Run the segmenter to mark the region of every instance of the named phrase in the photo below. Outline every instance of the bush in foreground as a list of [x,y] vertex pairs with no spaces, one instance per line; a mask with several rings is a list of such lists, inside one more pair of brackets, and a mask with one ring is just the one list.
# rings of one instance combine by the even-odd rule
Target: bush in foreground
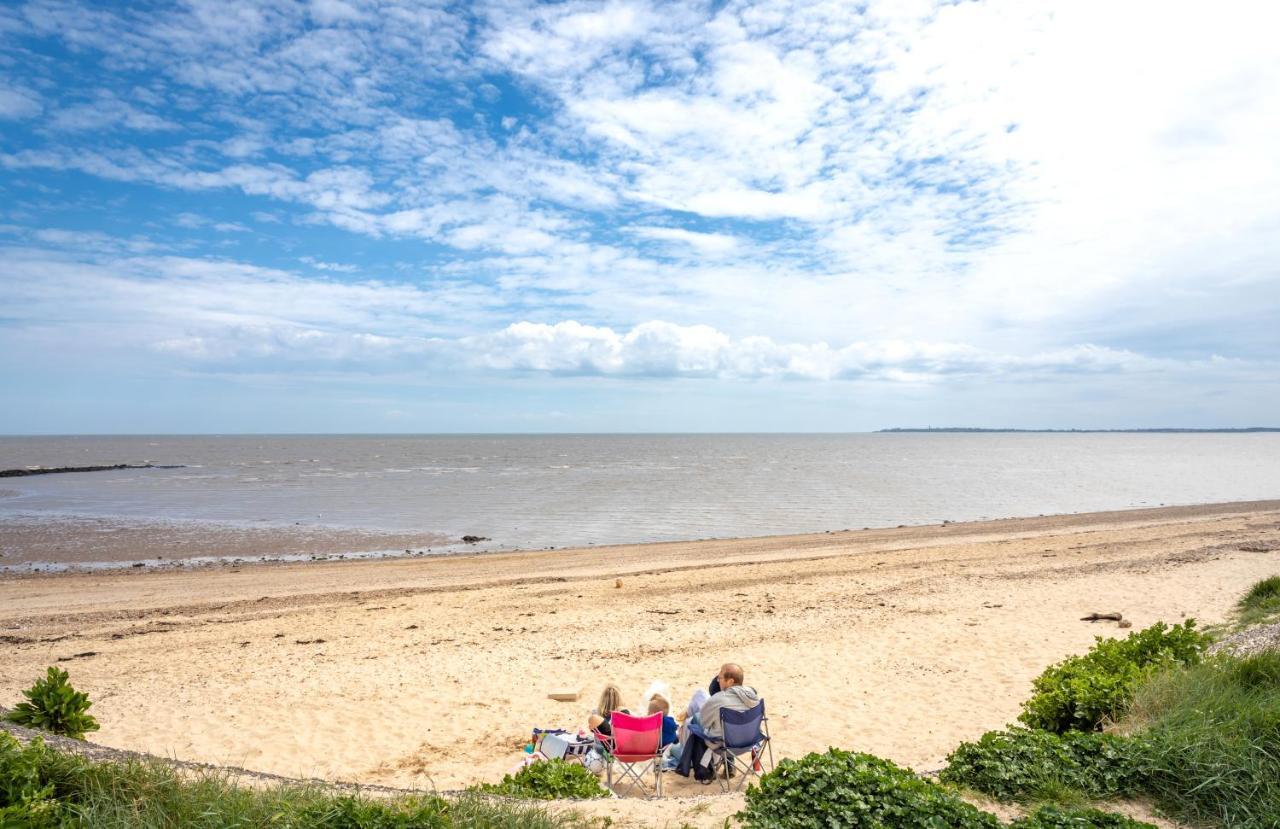
[[1273,576],[1254,584],[1248,592],[1240,599],[1237,608],[1241,622],[1247,625],[1265,620],[1280,613],[1280,576]]
[[9,734],[0,731],[0,826],[27,829],[146,829],[153,827],[181,827],[185,829],[225,829],[229,827],[287,827],[291,829],[563,829],[585,825],[579,816],[565,813],[555,814],[530,805],[496,801],[472,795],[449,800],[433,796],[377,799],[347,794],[339,795],[320,786],[286,785],[263,789],[239,785],[229,775],[214,773],[181,776],[169,766],[156,762],[95,763],[51,749],[38,740],[24,746]]
[[1093,808],[1079,809],[1064,809],[1054,806],[1044,806],[1031,814],[1013,821],[1010,825],[1011,829],[1157,829],[1152,824],[1135,820],[1124,815],[1102,811]]
[[8,720],[20,725],[43,730],[76,739],[83,739],[86,732],[98,730],[99,724],[87,711],[92,705],[86,694],[76,691],[69,683],[69,674],[55,667],[49,667],[45,678],[38,680],[29,690],[22,692],[26,699],[5,716]]
[[967,787],[1001,800],[1027,801],[1056,800],[1073,793],[1084,799],[1108,798],[1130,794],[1138,787],[1135,771],[1135,741],[1120,736],[1093,732],[1067,732],[1061,735],[1046,731],[1015,728],[1008,731],[987,732],[978,741],[961,743],[947,758],[948,765],[939,776],[945,782]]
[[594,799],[608,796],[609,792],[601,786],[597,778],[580,764],[551,759],[530,764],[513,775],[508,773],[499,784],[484,784],[476,788],[480,792],[524,799],[548,800],[557,799]]
[[1210,638],[1196,629],[1194,619],[1171,627],[1159,622],[1122,640],[1097,638],[1095,644],[1086,654],[1069,658],[1047,669],[1033,682],[1034,694],[1024,705],[1019,720],[1029,727],[1061,733],[1070,730],[1092,731],[1118,719],[1126,712],[1136,689],[1150,675],[1169,666],[1198,664]]
[[1214,823],[1233,829],[1280,829],[1280,651],[1266,651],[1243,659],[1221,655],[1190,669],[1169,671],[1155,677],[1138,692],[1133,705],[1130,727],[1141,728],[1140,770],[1146,791],[1167,811],[1194,822]]
[[889,761],[866,754],[833,749],[824,754],[811,754],[799,760],[785,759],[746,792],[746,808],[737,815],[747,829],[773,829],[784,826],[793,829],[815,829],[838,826],[855,829],[996,829],[1001,825],[995,816],[979,810],[943,787],[927,781]]

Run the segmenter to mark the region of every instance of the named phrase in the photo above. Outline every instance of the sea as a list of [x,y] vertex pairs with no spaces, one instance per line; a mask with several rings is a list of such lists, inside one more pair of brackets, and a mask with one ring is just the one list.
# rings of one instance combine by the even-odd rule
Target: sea
[[1280,433],[841,433],[837,434],[120,436],[0,437],[0,469],[146,463],[176,467],[0,478],[0,521],[91,517],[143,522],[198,522],[236,527],[310,527],[486,537],[486,549],[522,549],[785,534],[1243,500],[1280,498]]

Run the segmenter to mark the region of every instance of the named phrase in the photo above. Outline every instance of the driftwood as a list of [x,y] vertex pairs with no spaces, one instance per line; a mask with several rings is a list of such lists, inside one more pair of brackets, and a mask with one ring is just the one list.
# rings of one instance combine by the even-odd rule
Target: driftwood
[[1102,613],[1094,612],[1081,618],[1081,621],[1087,621],[1091,622],[1100,621],[1113,621],[1120,622],[1123,618],[1122,614],[1118,612],[1112,612]]

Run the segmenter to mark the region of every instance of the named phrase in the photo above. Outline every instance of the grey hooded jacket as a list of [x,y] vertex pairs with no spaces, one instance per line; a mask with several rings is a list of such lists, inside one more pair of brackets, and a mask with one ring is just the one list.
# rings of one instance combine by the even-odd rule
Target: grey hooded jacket
[[718,738],[723,736],[723,731],[720,713],[722,709],[744,711],[752,709],[759,703],[760,699],[756,691],[751,687],[743,685],[725,689],[714,695],[704,703],[699,713],[699,723],[708,736]]

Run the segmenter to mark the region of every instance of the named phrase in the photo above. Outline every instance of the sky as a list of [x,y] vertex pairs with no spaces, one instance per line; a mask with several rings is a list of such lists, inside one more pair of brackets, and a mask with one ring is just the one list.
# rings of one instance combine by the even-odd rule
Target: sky
[[82,2],[37,0],[0,9],[0,433],[858,431],[897,426],[1095,428],[1280,426],[1280,9],[1267,2],[977,0],[973,2],[513,2]]

